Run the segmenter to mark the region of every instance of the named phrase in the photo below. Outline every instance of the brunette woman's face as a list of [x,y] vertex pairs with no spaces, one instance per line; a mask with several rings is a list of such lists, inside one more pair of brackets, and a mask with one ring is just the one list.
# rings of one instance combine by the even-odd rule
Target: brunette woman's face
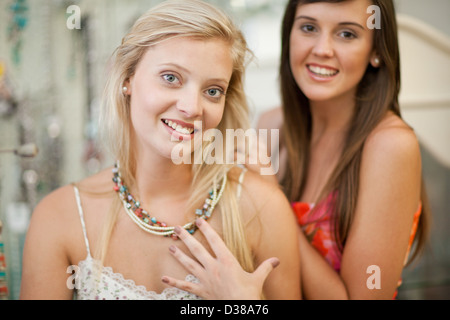
[[321,2],[301,5],[297,7],[294,24],[291,31],[290,44],[290,61],[291,69],[298,86],[311,101],[330,101],[341,98],[354,98],[357,88],[370,62],[376,67],[375,56],[373,49],[373,31],[367,27],[367,21],[371,14],[367,12],[367,8],[373,3],[369,0],[351,0],[338,3],[331,3]]

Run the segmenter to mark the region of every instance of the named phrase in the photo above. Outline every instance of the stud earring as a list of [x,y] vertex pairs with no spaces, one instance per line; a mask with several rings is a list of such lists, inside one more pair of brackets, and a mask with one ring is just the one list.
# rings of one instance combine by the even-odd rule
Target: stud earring
[[374,64],[376,67],[380,65],[380,60],[377,56],[375,59],[374,57]]
[[125,85],[122,89],[123,93],[125,94],[128,90],[128,89]]

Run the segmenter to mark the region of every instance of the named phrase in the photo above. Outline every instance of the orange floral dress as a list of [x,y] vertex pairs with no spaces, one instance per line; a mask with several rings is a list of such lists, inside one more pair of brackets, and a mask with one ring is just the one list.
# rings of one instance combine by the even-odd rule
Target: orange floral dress
[[328,262],[336,272],[340,271],[342,255],[335,240],[334,241],[331,219],[331,209],[335,201],[335,193],[331,193],[327,198],[316,206],[314,204],[302,202],[296,202],[292,203],[292,207],[297,219],[298,224],[301,226],[304,233],[308,240]]
[[[320,202],[316,205],[303,202],[294,202],[291,204],[294,212],[297,218],[297,222],[301,226],[304,233],[308,240],[333,268],[336,272],[340,272],[341,266],[342,254],[337,244],[333,235],[333,226],[331,214],[332,210],[329,210],[334,206],[337,193],[333,192],[328,195],[327,198]],[[417,229],[422,207],[421,204],[415,214],[404,264],[406,264],[409,254]],[[398,284],[399,286],[401,283],[401,279]]]

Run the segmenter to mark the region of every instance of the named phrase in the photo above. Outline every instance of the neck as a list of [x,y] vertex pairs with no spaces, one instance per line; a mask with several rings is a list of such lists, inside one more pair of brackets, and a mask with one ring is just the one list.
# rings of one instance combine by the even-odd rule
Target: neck
[[173,163],[171,159],[164,158],[153,155],[138,155],[136,162],[136,196],[144,203],[148,204],[156,200],[164,200],[169,198],[174,200],[179,199],[186,199],[190,196],[192,177],[191,164],[181,164],[177,165]]
[[353,100],[346,99],[342,101],[310,101],[310,105],[312,120],[312,141],[320,139],[323,136],[331,135],[337,137],[343,138],[347,132],[354,113],[355,105]]

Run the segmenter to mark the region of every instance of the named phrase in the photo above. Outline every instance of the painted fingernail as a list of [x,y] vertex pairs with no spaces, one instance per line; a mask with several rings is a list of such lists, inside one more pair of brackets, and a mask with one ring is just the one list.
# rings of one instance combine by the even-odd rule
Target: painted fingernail
[[172,244],[169,248],[169,251],[173,253],[175,253],[176,249],[177,248],[173,245]]
[[169,283],[169,281],[167,277],[163,276],[161,279],[162,282],[165,283]]
[[181,232],[181,228],[178,226],[177,225],[174,229],[175,234],[179,235]]

